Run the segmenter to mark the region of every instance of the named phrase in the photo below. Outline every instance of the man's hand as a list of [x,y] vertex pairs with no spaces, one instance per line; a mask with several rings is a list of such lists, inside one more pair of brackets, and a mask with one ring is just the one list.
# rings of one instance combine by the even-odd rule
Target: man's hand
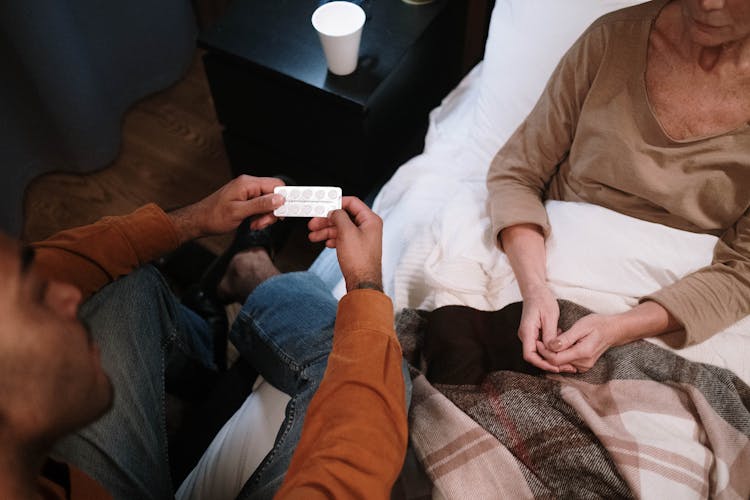
[[272,212],[284,203],[283,196],[272,193],[275,187],[285,185],[279,178],[261,178],[245,175],[240,175],[209,196],[191,205],[173,211],[168,214],[178,232],[181,243],[200,237],[226,233],[235,229],[247,217],[258,216],[251,224],[251,229],[261,229],[275,222],[277,219]]
[[331,212],[327,218],[312,218],[308,224],[310,242],[320,242],[325,241],[328,248],[336,248],[338,260],[346,283],[347,292],[358,288],[374,288],[382,291],[382,271],[381,266],[382,244],[382,220],[360,200],[355,197],[342,197],[342,209]]

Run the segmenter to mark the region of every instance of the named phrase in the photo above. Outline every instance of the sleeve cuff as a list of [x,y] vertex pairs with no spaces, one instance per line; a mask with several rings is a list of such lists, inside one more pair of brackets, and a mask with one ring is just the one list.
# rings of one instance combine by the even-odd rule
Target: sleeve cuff
[[394,315],[392,303],[389,297],[380,291],[369,289],[359,289],[348,292],[339,302],[336,323],[336,331],[352,331],[360,329],[376,330],[386,332],[391,335],[395,335],[393,328],[394,320]]
[[[698,310],[694,301],[690,300],[689,294],[683,293],[672,286],[663,289],[639,299],[639,303],[650,301],[657,303],[667,310],[683,327],[685,331],[682,344],[673,347],[682,348],[704,341],[719,330],[716,323],[707,315],[705,310]],[[706,307],[707,303],[701,306]]]
[[493,229],[493,235],[497,242],[498,247],[502,249],[499,238],[501,231],[505,228],[520,224],[534,224],[541,228],[545,240],[548,238],[551,230],[548,217],[544,205],[538,200],[522,203],[520,199],[514,202],[494,203],[491,209],[491,221]]
[[169,218],[163,210],[155,204],[151,203],[138,209],[129,215],[104,218],[105,221],[118,227],[130,243],[140,263],[146,263],[158,258],[178,248],[180,244],[176,229]]

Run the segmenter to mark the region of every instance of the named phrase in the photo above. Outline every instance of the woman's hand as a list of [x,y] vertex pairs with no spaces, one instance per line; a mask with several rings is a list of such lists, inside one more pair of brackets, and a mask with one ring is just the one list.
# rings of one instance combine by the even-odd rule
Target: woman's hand
[[523,301],[523,311],[518,333],[523,345],[523,356],[526,361],[543,370],[555,372],[576,370],[568,365],[556,366],[546,361],[538,354],[537,343],[540,339],[546,343],[552,342],[558,333],[559,305],[546,283],[546,253],[542,229],[532,224],[518,224],[503,229],[500,234],[500,240],[516,277]]
[[[563,368],[546,360],[539,354],[538,344],[545,345],[539,339],[552,343],[557,337],[558,330],[557,326],[559,317],[559,307],[556,299],[547,286],[541,285],[530,290],[524,295],[522,315],[519,327],[518,335],[523,345],[523,356],[525,360],[540,369],[557,373]],[[565,370],[572,371],[572,366],[566,366]]]
[[570,329],[551,340],[536,341],[536,350],[547,363],[559,367],[564,372],[563,367],[572,367],[578,372],[584,372],[590,369],[604,352],[611,347],[626,344],[636,340],[659,335],[680,329],[682,325],[661,305],[652,301],[646,301],[625,312],[611,315],[597,314],[590,314],[578,320]]
[[620,332],[617,326],[617,315],[590,314],[580,319],[568,330],[550,341],[543,342],[537,341],[536,348],[543,359],[550,364],[557,367],[565,366],[574,368],[574,370],[566,370],[580,373],[588,371],[606,350],[619,343]]

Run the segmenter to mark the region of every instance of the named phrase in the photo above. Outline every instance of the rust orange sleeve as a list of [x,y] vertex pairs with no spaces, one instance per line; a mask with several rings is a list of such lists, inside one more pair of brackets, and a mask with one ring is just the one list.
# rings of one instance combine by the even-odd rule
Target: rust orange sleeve
[[392,487],[402,467],[407,445],[407,419],[401,350],[394,331],[392,303],[385,294],[374,290],[356,290],[347,294],[340,302],[334,332],[334,343],[324,378],[308,409],[301,438],[283,484],[276,497],[284,499],[345,498],[390,498]]
[[149,204],[128,215],[104,218],[95,223],[63,231],[32,245],[36,253],[35,262],[42,274],[49,278],[73,284],[87,297],[115,279],[128,274],[137,268],[179,247],[179,239],[176,231],[168,216],[155,204]]

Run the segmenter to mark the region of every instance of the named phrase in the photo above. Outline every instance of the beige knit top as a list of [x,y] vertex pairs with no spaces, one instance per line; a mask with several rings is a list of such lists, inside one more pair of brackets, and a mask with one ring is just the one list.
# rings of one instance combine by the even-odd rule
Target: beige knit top
[[633,217],[689,231],[719,236],[712,264],[641,300],[656,300],[686,327],[686,345],[702,341],[750,313],[750,126],[746,124],[736,130],[719,135],[686,140],[674,140],[663,131],[650,106],[645,84],[646,60],[650,30],[666,0],[657,0],[608,14],[595,22],[563,57],[535,108],[494,158],[488,174],[491,220],[496,235],[504,228],[519,223],[537,223],[547,235],[550,229],[543,203],[545,199],[591,202]]

